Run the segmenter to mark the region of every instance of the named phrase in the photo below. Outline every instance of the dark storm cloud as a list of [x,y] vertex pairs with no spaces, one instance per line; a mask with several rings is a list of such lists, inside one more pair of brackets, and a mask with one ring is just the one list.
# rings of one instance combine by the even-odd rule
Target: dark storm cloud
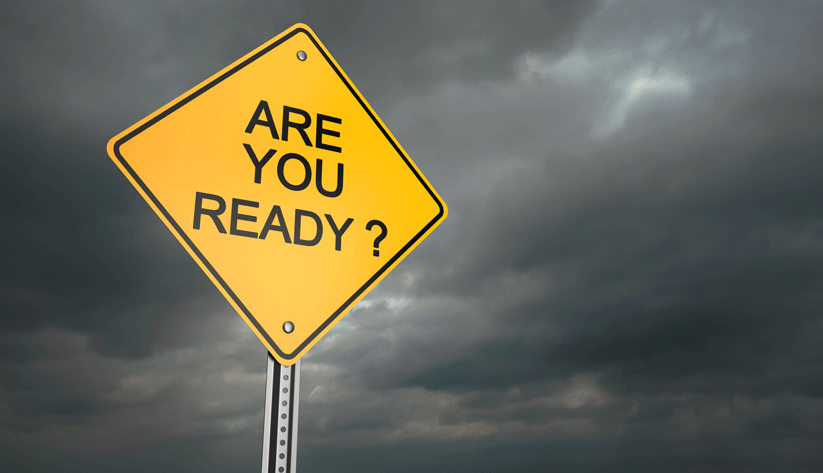
[[[588,156],[573,158],[550,156],[537,169],[505,179],[491,195],[482,228],[463,267],[454,272],[431,276],[423,294],[464,294],[494,303],[501,280],[512,274],[550,281],[553,288],[533,303],[505,307],[512,313],[491,315],[498,321],[473,351],[461,350],[451,363],[438,359],[411,381],[434,388],[511,383],[549,374],[567,362],[574,369],[615,369],[651,382],[651,389],[665,389],[667,380],[716,371],[756,377],[788,367],[775,365],[774,358],[790,349],[819,317],[818,309],[823,280],[820,239],[821,165],[821,70],[809,70],[804,62],[762,63],[758,80],[728,82],[714,89],[696,90],[696,102],[676,116],[659,110],[640,111],[620,134]],[[517,359],[506,375],[488,378],[484,372],[504,352],[507,363]],[[786,386],[785,378],[762,378],[759,386],[772,392]],[[795,75],[770,73],[788,67],[802,72]],[[409,368],[405,366],[385,368],[389,374]],[[700,389],[712,389],[715,381],[709,378]],[[508,333],[503,327],[508,323],[519,328]],[[449,313],[440,313],[436,318],[449,319]]]
[[[625,130],[577,155],[551,154],[535,165],[502,180],[488,198],[481,227],[466,239],[473,243],[461,269],[428,275],[422,295],[468,295],[493,303],[501,282],[506,276],[551,280],[551,292],[497,316],[508,323],[533,324],[542,350],[547,348],[550,333],[560,325],[574,358],[600,363],[650,359],[659,354],[680,358],[684,369],[703,371],[725,349],[736,369],[748,363],[748,357],[732,350],[747,350],[765,362],[773,350],[786,350],[803,327],[817,317],[814,304],[821,285],[819,234],[820,169],[820,68],[810,48],[820,34],[804,30],[786,50],[790,53],[764,57],[747,72],[751,77],[698,87],[691,102],[661,109],[660,100],[638,105]],[[492,332],[488,333],[508,354],[527,352],[524,341],[502,341]],[[602,335],[590,352],[572,346]],[[443,375],[448,379],[466,379],[466,366],[454,366],[462,376]],[[664,366],[678,367],[673,358],[658,361]],[[425,320],[451,319],[447,311]],[[473,356],[465,355],[463,364],[474,367]]]
[[[186,262],[187,255],[178,251],[172,235],[145,229],[159,222],[138,203],[119,192],[121,177],[110,162],[89,160],[90,156],[99,155],[99,149],[78,136],[80,132],[69,128],[59,132],[36,122],[8,123],[2,129],[3,146],[6,156],[2,181],[2,212],[7,223],[3,229],[4,247],[10,251],[1,263],[3,311],[1,317],[6,331],[27,331],[49,327],[67,328],[97,334],[101,349],[129,356],[144,356],[158,340],[158,332],[172,313],[184,311],[187,302],[180,296],[208,297],[207,280]],[[155,251],[146,251],[146,243],[153,245]]]
[[[562,52],[571,45],[577,28],[597,4],[593,1],[563,1],[553,2],[440,2],[262,2],[239,5],[219,2],[161,2],[140,4],[108,2],[55,5],[32,2],[16,2],[5,6],[4,44],[4,64],[17,72],[3,76],[3,87],[16,93],[6,99],[17,108],[60,111],[68,115],[102,125],[106,117],[132,117],[135,110],[143,116],[202,80],[298,21],[311,26],[358,85],[373,101],[426,89],[443,80],[454,78],[469,82],[506,77],[520,54],[527,51]],[[94,117],[76,117],[84,111],[92,113]]]
[[[638,101],[622,127],[605,139],[564,154],[556,152],[504,177],[486,198],[478,229],[459,221],[450,248],[462,237],[469,248],[445,260],[446,250],[428,263],[443,272],[428,272],[418,285],[414,304],[397,312],[396,319],[413,322],[376,324],[376,342],[363,333],[354,343],[335,347],[334,354],[343,362],[368,361],[359,371],[364,383],[377,389],[418,386],[467,396],[457,404],[467,408],[478,389],[497,401],[511,387],[524,388],[537,379],[563,379],[580,372],[603,373],[597,384],[616,398],[632,397],[640,406],[625,422],[625,434],[649,443],[653,431],[685,446],[677,455],[684,471],[697,471],[718,442],[726,447],[715,453],[718,462],[739,468],[755,467],[750,447],[770,450],[775,447],[752,439],[792,439],[805,454],[786,468],[805,471],[820,461],[807,439],[818,438],[820,414],[820,303],[823,292],[821,188],[823,73],[813,47],[821,41],[819,30],[800,30],[776,52],[749,59],[745,75],[711,82],[696,80],[689,101],[664,102],[665,96]],[[453,213],[472,212],[467,203],[451,200]],[[769,461],[756,464],[765,471],[784,468]],[[523,415],[536,420],[546,411],[538,408]],[[356,317],[368,327],[371,314],[361,311]],[[630,410],[614,406],[605,409],[612,415]],[[392,310],[374,306],[375,318]],[[445,129],[435,120],[426,130]],[[328,355],[318,351],[314,359],[329,360]],[[403,286],[399,277],[389,294]],[[729,456],[728,449],[749,452]]]
[[259,467],[264,349],[105,155],[108,138],[298,21],[312,27],[449,204],[450,218],[303,359],[300,467],[318,471],[381,471],[405,468],[430,471],[543,471],[547,468],[574,471],[817,471],[823,406],[820,303],[823,299],[823,217],[821,213],[823,76],[818,56],[821,11],[809,1],[780,6],[726,2],[558,2],[327,2],[4,3],[0,8],[2,84],[0,230],[4,251],[0,270],[0,469],[36,471],[225,471]]
[[375,1],[356,4],[311,5],[299,14],[329,44],[346,44],[341,50],[341,65],[352,64],[353,69],[370,71],[363,86],[376,91],[387,88],[396,93],[403,93],[404,88],[420,91],[445,80],[454,79],[470,83],[508,76],[521,53],[532,51],[560,53],[569,48],[580,24],[598,3],[591,1],[530,1],[513,3],[500,1],[426,2],[395,3]]
[[[759,375],[773,363],[772,358],[789,349],[806,325],[820,318],[817,305],[823,284],[819,238],[821,189],[821,131],[821,69],[809,70],[804,61],[799,64],[784,61],[764,63],[756,81],[728,83],[713,90],[697,90],[690,110],[671,120],[657,113],[639,114],[624,135],[617,137],[593,159],[600,169],[585,164],[557,177],[550,169],[537,176],[524,176],[500,189],[497,208],[490,212],[488,231],[462,281],[472,285],[471,274],[487,279],[503,271],[527,272],[543,270],[560,279],[578,281],[545,305],[544,313],[563,323],[565,343],[545,355],[562,362],[567,358],[601,367],[612,365],[658,379],[716,370],[754,370],[748,375]],[[790,66],[798,75],[777,75],[769,71]],[[542,203],[540,212],[531,212],[525,204],[530,201]],[[574,195],[597,196],[574,201]],[[516,200],[508,193],[518,188]],[[528,228],[526,232],[500,230]]]

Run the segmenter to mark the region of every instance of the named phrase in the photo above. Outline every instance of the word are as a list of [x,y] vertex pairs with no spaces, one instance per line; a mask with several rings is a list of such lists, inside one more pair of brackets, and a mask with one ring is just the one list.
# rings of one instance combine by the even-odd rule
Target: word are
[[[313,147],[306,130],[312,123],[311,116],[305,111],[294,107],[284,106],[282,116],[282,141],[288,141],[289,129],[294,129],[299,133],[306,146]],[[342,124],[342,119],[318,113],[316,113],[315,142],[317,148],[340,153],[343,148],[323,142],[323,135],[340,138],[340,132],[325,128],[325,122],[337,124]],[[268,128],[273,139],[281,140],[273,119],[269,105],[266,101],[261,100],[245,130],[246,133],[251,134],[256,126],[262,126]],[[301,116],[302,122],[296,122],[291,120],[291,114]]]

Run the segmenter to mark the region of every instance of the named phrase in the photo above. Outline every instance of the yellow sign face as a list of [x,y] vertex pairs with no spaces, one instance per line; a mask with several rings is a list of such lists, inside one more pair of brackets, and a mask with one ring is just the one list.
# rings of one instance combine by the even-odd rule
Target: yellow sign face
[[331,328],[448,215],[445,204],[311,30],[299,23],[110,140],[107,153],[278,361],[291,366]]

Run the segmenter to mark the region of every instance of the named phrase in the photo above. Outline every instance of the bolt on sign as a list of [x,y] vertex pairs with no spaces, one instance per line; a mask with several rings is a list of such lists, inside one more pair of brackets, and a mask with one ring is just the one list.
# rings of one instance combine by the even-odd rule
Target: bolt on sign
[[446,205],[313,32],[299,23],[232,64],[110,140],[107,153],[281,365],[291,366],[447,217]]

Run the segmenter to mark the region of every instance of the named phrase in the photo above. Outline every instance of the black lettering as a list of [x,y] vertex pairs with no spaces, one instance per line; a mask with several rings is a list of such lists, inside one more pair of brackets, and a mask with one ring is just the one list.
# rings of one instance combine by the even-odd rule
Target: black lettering
[[337,183],[334,191],[330,192],[323,189],[322,180],[322,159],[317,159],[316,187],[321,194],[327,197],[336,197],[340,195],[343,189],[343,163],[338,163],[337,168]]
[[[305,158],[298,154],[294,153],[289,153],[284,155],[283,155],[278,163],[277,172],[281,183],[287,188],[294,191],[299,191],[307,188],[311,180],[312,171],[308,162]],[[304,179],[302,183],[295,185],[291,184],[286,180],[284,171],[286,162],[291,159],[296,159],[303,165],[305,173]]]
[[[261,100],[256,109],[250,121],[245,130],[245,133],[251,134],[256,125],[260,125],[268,127],[270,130],[272,138],[279,139],[279,137],[267,102],[262,100]],[[261,112],[265,115],[265,120],[261,120],[260,117]],[[284,130],[284,141],[286,134]]]
[[250,145],[244,143],[243,145],[252,161],[255,167],[255,172],[254,183],[261,183],[262,171],[263,166],[273,157],[277,150],[270,149],[266,154],[262,160],[259,160]]
[[332,151],[339,153],[342,151],[340,147],[326,144],[322,142],[322,135],[326,135],[336,137],[340,137],[340,132],[333,130],[325,129],[322,122],[326,121],[337,124],[343,124],[341,119],[317,113],[316,134],[316,148]]
[[[282,125],[283,141],[288,141],[288,128],[294,128],[299,132],[304,142],[307,146],[311,147],[312,145],[305,129],[311,125],[311,117],[307,112],[293,107],[284,106],[283,113],[283,121]],[[294,113],[303,117],[303,123],[292,122],[289,117],[290,113]]]
[[[211,217],[216,227],[219,232],[225,234],[226,231],[218,216],[224,212],[226,208],[226,204],[223,198],[217,195],[198,192],[196,192],[196,201],[195,203],[193,229],[200,229],[201,215],[206,215]],[[212,200],[218,203],[218,208],[212,210],[203,208],[203,199],[207,199]]]
[[256,202],[232,198],[232,206],[230,230],[230,234],[252,238],[257,238],[257,233],[237,229],[237,221],[240,220],[254,222],[258,221],[256,217],[239,213],[239,206],[246,206],[256,208],[260,205]]
[[325,216],[331,227],[335,235],[335,251],[341,251],[343,233],[344,233],[353,221],[353,218],[348,218],[340,229],[338,229],[331,215],[325,213]]
[[[284,219],[281,209],[278,205],[274,205],[260,233],[259,239],[265,239],[270,230],[281,232],[283,235],[285,243],[291,243],[291,239],[287,228]],[[278,220],[278,225],[273,224],[276,217]]]
[[[318,215],[310,211],[296,209],[295,214],[294,245],[310,246],[314,246],[318,244],[322,236],[323,230],[322,223]],[[304,216],[312,218],[315,222],[317,229],[315,237],[311,240],[305,240],[301,238],[301,221]]]

